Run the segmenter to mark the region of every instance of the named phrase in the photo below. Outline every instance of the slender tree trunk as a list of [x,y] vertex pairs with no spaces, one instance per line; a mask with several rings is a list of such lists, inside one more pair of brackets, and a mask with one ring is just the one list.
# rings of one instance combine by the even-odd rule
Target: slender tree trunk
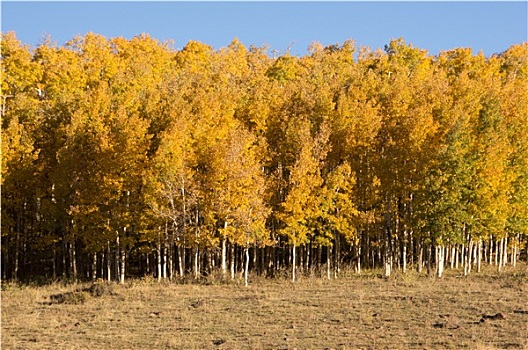
[[502,238],[499,243],[497,249],[496,249],[499,261],[498,262],[498,272],[501,273],[502,271],[503,263],[503,259],[504,255],[502,249],[503,251],[504,243],[504,238]]
[[249,242],[246,243],[245,252],[245,261],[244,276],[245,286],[248,287],[248,279],[249,261]]
[[231,279],[234,279],[235,277],[235,244],[233,243],[231,243],[231,248],[230,261]]
[[123,284],[125,280],[126,271],[126,251],[121,247],[119,251],[120,255],[120,272],[119,283],[122,284]]
[[390,244],[389,242],[386,242],[386,246],[384,257],[385,269],[385,277],[390,277],[391,273],[392,259],[392,255],[389,248],[386,248],[391,245]]
[[105,264],[106,248],[107,247],[103,248],[100,254],[101,258],[100,259],[99,270],[100,268],[99,274],[100,272],[100,277],[103,281],[105,277]]
[[297,245],[293,244],[292,251],[292,282],[295,282],[296,276],[295,274],[296,270],[296,246]]
[[479,239],[477,243],[477,272],[480,273],[481,271],[482,252],[482,241]]
[[467,276],[468,272],[466,253],[466,245],[464,244],[462,244],[461,249],[461,258],[463,266],[464,274],[464,276]]
[[152,253],[148,252],[144,255],[146,255],[145,260],[146,270],[146,274],[149,275],[151,274],[150,257],[151,254]]
[[[53,279],[56,279],[57,277],[57,250],[55,244],[53,247],[53,263],[52,267],[53,273]],[[5,274],[5,268],[6,264],[3,264],[2,273],[3,278],[5,279],[6,275]]]
[[328,245],[327,248],[327,279],[330,280],[331,278],[331,269],[332,253],[332,249],[330,245]]
[[[368,268],[373,266],[371,264],[373,258],[372,247],[370,247],[370,239],[369,235],[370,235],[368,227],[367,227],[362,235],[363,237],[362,241],[360,243],[362,247],[362,249],[360,249],[364,252],[365,258],[362,262],[361,262],[364,268]],[[360,253],[360,259],[362,258]]]
[[496,267],[498,265],[499,249],[500,249],[499,240],[494,239],[494,245],[493,262]]
[[390,225],[390,209],[387,203],[387,207],[385,217],[385,224],[386,236],[384,253],[385,271],[385,277],[390,277],[391,273],[392,265],[392,249],[391,245],[392,241]]
[[240,248],[238,252],[238,261],[236,266],[237,266],[239,274],[240,274],[240,278],[243,278],[244,273],[245,255],[244,249]]
[[459,265],[459,258],[460,252],[459,253],[459,248],[458,244],[455,248],[455,269],[457,269],[458,271]]
[[435,247],[436,253],[437,273],[437,277],[440,278],[442,277],[444,268],[444,261],[445,247],[443,246],[437,246]]
[[106,269],[107,281],[110,282],[111,280],[111,258],[110,241],[107,241],[107,245],[106,250],[107,248],[106,255]]
[[361,244],[358,244],[357,248],[356,265],[356,274],[360,275],[361,273]]
[[77,280],[77,274],[76,251],[76,247],[75,240],[72,240],[70,247],[71,266],[72,270],[72,276],[74,280]]
[[450,247],[451,252],[450,253],[450,269],[453,271],[456,258],[456,249],[454,245]]
[[321,269],[322,270],[321,264],[322,266],[322,247],[320,244],[317,248],[317,269],[319,270],[318,273],[320,273],[322,278],[323,271],[322,273]]
[[69,272],[67,262],[67,257],[69,253],[68,244],[65,237],[65,234],[63,233],[62,257],[62,277],[65,278],[68,272]]
[[506,236],[504,237],[503,250],[503,255],[504,253],[503,260],[503,266],[507,266],[506,265],[508,261],[508,236]]
[[185,248],[183,246],[179,245],[177,246],[178,252],[178,263],[179,273],[180,277],[183,277],[185,272],[185,268],[184,266],[185,262],[184,257],[184,252]]
[[468,244],[466,248],[466,254],[468,273],[472,272],[471,271],[472,265],[472,255],[474,247],[474,244],[471,239]]
[[199,275],[199,251],[198,247],[194,247],[193,250],[194,248],[193,262],[194,262],[193,266],[194,278],[197,279],[198,279]]
[[488,262],[490,266],[493,264],[493,236],[490,236],[489,241],[489,249],[488,258]]
[[[224,275],[227,273],[227,260],[226,262],[227,256],[227,239],[224,232],[224,236],[222,238],[222,260],[221,264],[222,272]],[[224,222],[224,230],[227,230],[227,218]]]
[[272,276],[274,275],[276,256],[276,247],[270,247],[269,250],[270,258],[269,256],[268,273],[269,274]]
[[467,261],[468,274],[471,273],[472,267],[472,257],[474,250],[474,244],[472,240],[470,240],[469,243],[467,252],[468,262]]
[[427,244],[427,274],[429,275],[431,274],[432,258],[432,244],[428,243],[430,244]]
[[252,258],[252,269],[253,271],[257,271],[258,269],[257,263],[258,251],[256,246],[252,249],[250,249],[250,255]]
[[299,248],[299,252],[297,260],[298,260],[298,264],[297,265],[299,270],[302,276],[304,264],[304,245],[300,245]]
[[182,278],[187,272],[187,259],[186,254],[187,256],[187,251],[185,243],[185,236],[183,240],[182,251],[181,250],[182,254]]
[[306,250],[306,270],[311,273],[312,261],[311,262],[312,256],[312,241],[310,240],[309,244]]
[[415,254],[414,249],[414,243],[413,232],[412,229],[409,233],[409,242],[410,260],[410,266],[414,266],[414,258]]
[[283,261],[284,249],[281,245],[280,239],[279,241],[279,245],[275,247],[275,258],[276,256],[275,265],[276,266],[275,270],[278,271],[283,268]]
[[[116,264],[118,264],[117,268],[118,274],[117,273],[119,283],[124,283],[125,275],[125,261],[124,250],[122,246],[118,234],[117,239],[117,253],[116,260],[117,258]],[[124,234],[126,235],[126,226],[122,229],[124,230]]]
[[406,229],[405,228],[404,233],[403,249],[402,256],[402,271],[405,275],[407,271],[407,247],[408,233]]
[[97,253],[93,253],[92,258],[92,281],[96,281],[97,277]]
[[[226,241],[226,237],[224,236],[222,240],[221,262],[221,268],[223,275],[226,275],[227,271],[227,264],[226,260],[227,254]],[[227,228],[227,222],[226,222],[224,227]]]
[[114,274],[116,283],[117,282],[119,282],[120,271],[119,270],[119,257],[120,249],[119,238],[119,234],[116,238],[116,246],[114,250],[113,262]]
[[169,239],[168,234],[168,223],[169,222],[165,221],[165,226],[164,230],[163,241],[161,245],[162,247],[162,273],[163,279],[167,279],[168,275],[168,255],[170,254],[168,251],[168,243]]
[[162,252],[161,237],[158,237],[157,248],[157,281],[160,282],[162,278]]
[[19,262],[20,240],[20,234],[21,226],[22,226],[20,217],[17,217],[16,233],[15,244],[15,250],[13,266],[13,272],[12,276],[14,281],[18,281],[19,273]]
[[341,247],[340,236],[338,232],[335,239],[336,243],[336,246],[335,258],[334,269],[334,278],[337,278],[340,271],[340,253]]
[[481,246],[482,252],[482,262],[480,263],[486,263],[488,261],[488,257],[487,252],[488,254],[487,245],[488,240],[484,240],[483,238]]
[[167,279],[168,275],[168,258],[167,260],[168,255],[166,243],[165,241],[164,244],[162,246],[162,277],[164,280]]
[[418,253],[418,257],[417,272],[420,273],[422,272],[423,266],[423,252],[424,254],[423,247],[423,243],[420,238],[418,241],[418,248],[417,246]]

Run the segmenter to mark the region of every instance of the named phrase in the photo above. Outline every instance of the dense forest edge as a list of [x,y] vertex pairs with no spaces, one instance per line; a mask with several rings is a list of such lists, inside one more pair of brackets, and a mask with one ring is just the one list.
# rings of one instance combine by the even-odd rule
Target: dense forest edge
[[227,47],[216,50],[203,43],[191,41],[180,51],[147,35],[109,39],[92,33],[77,37],[60,47],[48,40],[31,50],[11,32],[1,35],[1,239],[2,280],[28,281],[40,278],[78,280],[102,279],[123,282],[126,277],[151,275],[158,279],[195,278],[216,274],[230,278],[252,274],[271,276],[287,273],[294,281],[299,275],[322,270],[330,279],[346,268],[360,274],[363,269],[382,269],[385,276],[411,269],[441,277],[446,268],[458,269],[463,276],[491,264],[500,272],[505,265],[527,260],[528,226],[528,42],[512,46],[505,52],[487,57],[468,48],[459,48],[433,55],[398,38],[381,49],[358,48],[353,41],[324,47],[315,42],[304,56],[270,56],[266,47],[246,47],[236,39]]

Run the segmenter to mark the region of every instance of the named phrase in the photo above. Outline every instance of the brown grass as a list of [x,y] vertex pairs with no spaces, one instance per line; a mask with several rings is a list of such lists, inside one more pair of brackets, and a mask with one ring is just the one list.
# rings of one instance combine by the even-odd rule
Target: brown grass
[[2,292],[2,349],[375,349],[528,349],[528,274],[509,272],[499,276],[490,272],[463,278],[452,272],[441,279],[429,278],[411,273],[386,280],[373,275],[358,277],[351,275],[330,281],[316,278],[302,278],[295,284],[283,279],[253,279],[248,289],[237,283],[226,285],[158,284],[150,279],[130,281],[123,285],[53,285],[42,287],[5,285]]

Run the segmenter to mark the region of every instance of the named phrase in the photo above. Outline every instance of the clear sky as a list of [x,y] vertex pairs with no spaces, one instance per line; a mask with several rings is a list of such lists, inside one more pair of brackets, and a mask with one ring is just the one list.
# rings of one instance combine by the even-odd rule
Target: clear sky
[[147,33],[161,41],[174,40],[174,48],[182,48],[190,40],[197,40],[218,48],[226,46],[236,37],[248,47],[269,45],[269,50],[277,50],[282,55],[290,46],[292,54],[305,55],[308,47],[314,40],[326,45],[344,42],[348,39],[354,39],[358,45],[381,49],[393,38],[403,37],[406,42],[427,50],[432,54],[458,47],[470,47],[476,52],[481,50],[487,55],[504,51],[511,45],[527,41],[528,21],[528,1],[504,2],[452,2],[395,2],[357,2],[353,1],[327,2],[179,2],[175,1],[153,2],[35,2],[1,1],[1,31],[15,31],[21,42],[35,46],[47,35],[61,45],[75,36],[93,32],[109,37],[121,36],[129,38],[142,33]]

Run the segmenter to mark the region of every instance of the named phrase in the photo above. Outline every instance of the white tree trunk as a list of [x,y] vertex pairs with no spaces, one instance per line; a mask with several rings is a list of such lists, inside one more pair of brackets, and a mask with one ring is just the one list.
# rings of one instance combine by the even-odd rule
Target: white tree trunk
[[120,270],[119,283],[123,284],[125,280],[125,276],[126,260],[126,253],[121,247],[120,252]]
[[249,260],[249,244],[246,244],[245,251],[245,260],[244,277],[245,285],[247,288],[248,284],[248,278]]
[[162,250],[162,275],[163,279],[167,279],[168,275],[168,267],[167,248],[166,244],[164,244]]
[[119,236],[117,236],[116,241],[116,246],[114,250],[113,263],[113,274],[116,282],[119,282],[119,278],[120,274],[119,269],[119,257],[120,247]]
[[418,273],[421,273],[423,268],[423,255],[424,251],[423,246],[423,242],[421,242],[419,241],[418,257],[417,270]]
[[299,258],[298,256],[299,263],[297,264],[301,274],[303,273],[304,263],[304,245],[300,245],[299,248]]
[[71,252],[71,260],[72,272],[72,276],[74,280],[77,280],[77,273],[76,254],[76,250],[75,241],[73,240],[70,246]]
[[445,247],[443,246],[436,246],[435,248],[436,252],[437,270],[437,277],[440,278],[442,277],[444,269],[444,261]]
[[194,249],[194,265],[193,269],[194,271],[194,275],[195,279],[198,279],[199,275],[199,250],[196,246]]
[[[226,262],[227,254],[226,239],[227,238],[223,237],[222,242],[221,261],[221,269],[223,274],[225,275],[227,272],[227,260]],[[225,227],[227,227],[227,223],[226,222]]]
[[463,265],[464,272],[464,276],[467,276],[469,272],[468,264],[468,260],[467,253],[469,249],[466,249],[465,244],[463,244],[461,250],[461,257]]
[[110,251],[111,253],[110,246],[110,241],[107,241],[107,245],[106,260],[106,267],[107,281],[110,282],[111,280],[111,256]]
[[331,265],[332,257],[331,259],[332,254],[332,250],[330,246],[327,246],[327,279],[330,280],[331,278]]
[[[494,264],[496,265],[500,265],[499,262],[499,257],[500,253],[499,252],[501,248],[501,241],[496,240],[495,243],[495,255]],[[498,267],[500,273],[501,267],[501,266]]]
[[231,276],[231,280],[235,278],[235,246],[233,242],[231,245],[230,263]]
[[471,273],[472,267],[472,255],[474,250],[473,248],[474,244],[472,240],[470,240],[469,245],[467,251],[468,263],[467,261],[468,274]]
[[497,250],[498,260],[498,272],[501,273],[502,271],[503,261],[504,253],[503,255],[504,243],[504,238],[502,238],[500,242]]
[[162,250],[161,241],[158,241],[157,250],[157,281],[160,282],[162,278]]
[[451,245],[449,249],[450,249],[450,268],[451,270],[455,269],[455,264],[457,256],[457,249],[456,245]]
[[385,272],[385,276],[386,278],[390,277],[392,270],[391,272],[392,266],[392,250],[390,246],[391,242],[391,236],[388,232],[385,244],[384,254]]
[[179,271],[180,277],[183,277],[185,272],[184,263],[184,250],[185,248],[183,246],[179,246],[177,247],[178,251],[178,259]]
[[503,254],[504,254],[503,259],[503,266],[507,266],[506,265],[508,261],[508,239],[507,235],[504,239]]

